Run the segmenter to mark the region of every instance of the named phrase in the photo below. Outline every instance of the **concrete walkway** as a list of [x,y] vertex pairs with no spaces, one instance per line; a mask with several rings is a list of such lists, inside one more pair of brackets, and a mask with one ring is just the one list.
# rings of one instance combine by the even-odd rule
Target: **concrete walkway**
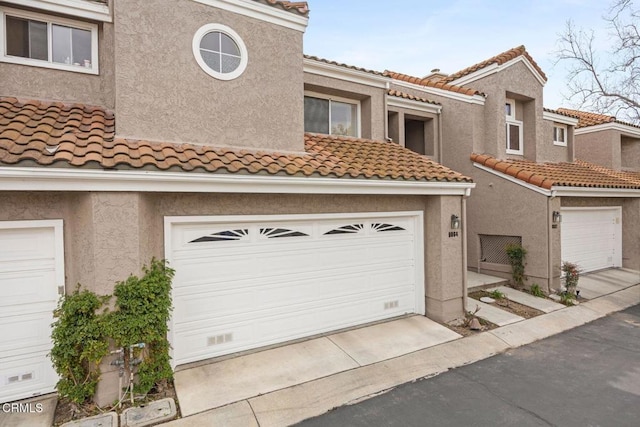
[[483,289],[489,287],[493,287],[505,284],[508,284],[509,280],[499,277],[479,273],[469,270],[467,273],[467,287],[470,293],[476,290]]
[[[472,336],[447,342],[362,366],[351,368],[313,380],[299,381],[297,385],[282,388],[234,402],[218,408],[197,412],[206,405],[197,406],[182,399],[177,380],[176,385],[181,407],[187,407],[192,415],[176,420],[167,424],[172,427],[208,425],[277,427],[290,425],[311,417],[319,415],[335,407],[361,400],[404,383],[425,377],[433,376],[451,369],[487,358],[499,353],[554,335],[640,303],[640,285],[634,285],[573,307],[569,307]],[[220,383],[222,379],[214,377],[208,382],[201,377],[198,382]],[[380,342],[368,341],[370,347],[388,347]],[[229,374],[238,380],[238,370]],[[367,338],[362,338],[362,342],[367,342]],[[313,355],[317,359],[323,356]]]
[[473,313],[479,307],[479,311],[476,314],[476,316],[498,326],[503,326],[524,320],[524,318],[508,311],[502,309],[498,306],[481,302],[481,301],[471,298],[467,298],[467,310]]
[[545,298],[541,298],[506,286],[502,286],[490,289],[490,291],[497,290],[504,294],[508,299],[517,303],[536,309],[545,313],[549,313],[561,309],[565,308],[565,306]]

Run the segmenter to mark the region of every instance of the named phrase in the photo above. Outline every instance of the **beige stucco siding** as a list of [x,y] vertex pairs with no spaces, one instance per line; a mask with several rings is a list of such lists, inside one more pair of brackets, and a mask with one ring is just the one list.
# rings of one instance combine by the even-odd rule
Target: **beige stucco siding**
[[537,146],[537,154],[538,162],[572,162],[573,160],[574,139],[573,132],[573,127],[567,125],[557,124],[561,126],[566,126],[566,130],[567,146],[555,145],[553,141],[553,132],[554,126],[558,123],[548,120],[543,120],[543,128],[542,137]]
[[[302,32],[229,12],[189,0],[157,0],[151,8],[146,1],[116,1],[114,10],[116,23],[115,52],[118,61],[116,71],[116,109],[118,120],[117,132],[120,136],[152,140],[186,142],[223,146],[235,146],[294,151],[303,151],[303,93]],[[239,34],[248,49],[248,65],[243,74],[234,80],[224,81],[216,79],[205,73],[197,63],[192,50],[193,35],[204,25],[212,23],[226,25]]]
[[[481,251],[479,235],[521,236],[523,246],[527,251],[525,274],[528,278],[527,287],[536,282],[542,287],[553,286],[554,276],[549,281],[549,233],[551,233],[552,251],[559,246],[559,229],[551,229],[549,210],[553,209],[554,205],[548,207],[548,198],[544,195],[523,187],[500,177],[476,168],[474,179],[476,187],[468,201],[467,220],[469,224],[468,263],[470,269],[483,271],[505,277],[510,277],[510,266],[501,266],[480,262]],[[552,263],[554,267],[558,264]]]
[[615,130],[604,130],[602,131],[592,132],[581,134],[575,136],[575,155],[576,159],[582,160],[598,164],[613,169],[621,169],[621,156],[620,133]]
[[630,170],[640,171],[640,138],[632,138],[623,136],[621,140],[621,168]]
[[590,198],[562,197],[562,207],[590,207],[613,206],[618,206],[622,207],[622,259],[623,267],[636,270],[640,270],[640,198]]
[[[0,95],[29,99],[40,99],[103,106],[112,110],[115,105],[113,47],[114,28],[112,23],[99,23],[98,30],[99,75],[95,75],[33,66],[0,62]],[[15,5],[0,2],[0,6],[9,6],[15,9]]]
[[354,100],[360,101],[360,117],[361,137],[370,139],[383,140],[386,138],[385,93],[385,89],[328,77],[309,73],[304,73],[304,90],[331,96],[331,95]]

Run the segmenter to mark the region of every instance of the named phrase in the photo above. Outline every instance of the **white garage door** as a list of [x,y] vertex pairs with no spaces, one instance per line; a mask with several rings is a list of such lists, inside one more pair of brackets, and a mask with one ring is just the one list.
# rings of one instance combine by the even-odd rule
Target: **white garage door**
[[575,263],[584,271],[592,271],[605,268],[622,266],[621,219],[621,207],[607,207],[605,208],[562,208],[561,236],[562,260]]
[[181,364],[281,342],[409,313],[424,313],[421,212],[387,214],[331,215],[271,217],[191,218],[180,217],[166,218],[166,255],[176,274],[173,285],[174,309],[170,335],[172,342],[174,364]]
[[56,307],[58,298],[58,284],[64,285],[62,234],[62,221],[42,221],[0,222],[0,402],[6,402],[31,396],[55,391],[55,386],[58,379],[47,355],[51,349],[50,326],[53,321],[53,311]]

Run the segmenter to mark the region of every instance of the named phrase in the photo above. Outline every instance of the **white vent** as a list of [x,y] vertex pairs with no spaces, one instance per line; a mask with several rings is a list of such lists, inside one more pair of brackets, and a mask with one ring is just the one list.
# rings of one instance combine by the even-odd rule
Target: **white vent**
[[398,308],[399,304],[399,302],[398,300],[394,300],[394,301],[385,302],[384,305],[384,309],[387,310],[395,308]]
[[207,341],[207,345],[210,346],[218,345],[226,343],[233,341],[233,334],[231,333],[227,333],[225,334],[218,335],[216,336],[212,336],[208,337]]
[[34,372],[27,372],[25,373],[24,373],[7,377],[6,384],[12,384],[24,381],[34,380]]

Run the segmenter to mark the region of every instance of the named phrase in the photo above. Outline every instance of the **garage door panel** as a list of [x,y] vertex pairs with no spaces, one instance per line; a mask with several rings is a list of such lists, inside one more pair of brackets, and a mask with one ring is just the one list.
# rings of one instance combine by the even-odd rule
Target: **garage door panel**
[[0,368],[0,402],[4,402],[34,396],[32,395],[54,392],[57,381],[57,377],[50,360],[47,355],[48,350],[30,353],[29,356],[22,356],[6,358],[1,359]]
[[9,307],[17,305],[24,305],[26,309],[32,311],[29,305],[32,305],[34,301],[40,301],[44,300],[55,303],[58,297],[57,288],[50,284],[55,283],[55,271],[52,266],[46,267],[37,266],[36,269],[30,270],[26,268],[18,270],[14,269],[10,271],[2,270],[2,266],[0,266],[0,291],[3,295],[0,299],[0,307]]
[[[297,312],[290,312],[285,315],[270,317],[260,322],[242,322],[221,324],[216,328],[206,327],[201,329],[194,324],[174,342],[174,348],[180,347],[185,350],[182,356],[182,364],[208,357],[214,357],[239,351],[249,348],[265,346],[342,328],[352,326],[353,322],[366,323],[379,319],[379,307],[384,305],[386,301],[384,295],[379,298],[365,301],[346,301],[314,311],[304,310]],[[389,317],[395,317],[411,311],[414,297],[411,293],[393,296],[398,305],[388,309]],[[322,329],[317,328],[316,321],[318,316],[328,320]],[[349,319],[344,318],[345,309],[353,310],[357,315],[351,315]]]
[[50,341],[50,325],[53,321],[53,316],[48,310],[44,312],[21,315],[9,315],[0,317],[0,335],[3,339],[0,343],[0,361],[4,358],[29,353],[40,350],[46,351],[51,348]]
[[0,262],[6,262],[15,263],[19,261],[31,261],[41,259],[52,259],[55,255],[55,247],[54,236],[50,228],[12,228],[8,229],[0,229],[0,241],[3,243],[0,246]]
[[339,218],[303,220],[263,221],[253,223],[233,222],[222,224],[207,223],[170,225],[170,262],[175,271],[172,334],[173,356],[178,364],[261,346],[366,322],[418,311],[417,294],[416,279],[421,268],[417,268],[416,259],[418,244],[415,240],[416,214],[385,218]]
[[243,283],[225,284],[225,289],[214,289],[205,285],[200,287],[201,291],[175,296],[175,317],[182,322],[189,322],[197,319],[222,317],[243,313],[249,315],[248,308],[254,311],[268,311],[272,313],[276,310],[286,312],[291,306],[302,305],[318,306],[337,298],[351,298],[356,299],[372,297],[376,292],[393,293],[401,291],[415,292],[415,278],[404,268],[382,269],[366,275],[356,273],[344,275],[337,275],[328,273],[324,276],[311,280],[305,279],[301,280],[293,278],[288,281],[272,283],[263,283],[259,286],[253,285],[249,280]]
[[620,267],[622,262],[621,253],[622,249],[621,242],[621,209],[616,207],[609,208],[596,208],[562,209],[562,216],[561,235],[562,261],[569,261],[578,265],[584,272],[613,267]]

